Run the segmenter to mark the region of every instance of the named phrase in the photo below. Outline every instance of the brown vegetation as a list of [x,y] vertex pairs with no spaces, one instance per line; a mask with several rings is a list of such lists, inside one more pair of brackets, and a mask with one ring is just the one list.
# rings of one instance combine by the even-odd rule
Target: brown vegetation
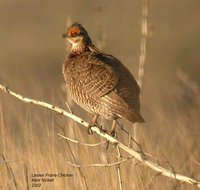
[[[89,32],[93,39],[106,38],[103,50],[116,56],[136,75],[138,67],[140,39],[141,1],[131,1],[127,3],[112,1],[90,2],[87,6],[83,6],[84,1],[65,1],[61,2],[47,1],[36,1],[30,2],[23,0],[19,2],[9,1],[2,1],[0,7],[0,16],[1,29],[0,80],[2,84],[7,85],[21,94],[48,102],[67,109],[65,105],[65,93],[60,89],[64,81],[61,73],[61,69],[65,54],[65,44],[59,39],[59,35],[65,31],[66,16],[71,16],[74,21],[78,20],[87,26]],[[147,60],[142,93],[142,112],[147,123],[138,127],[138,140],[145,152],[151,153],[158,159],[160,164],[164,167],[185,175],[200,179],[200,129],[199,70],[199,36],[200,28],[199,24],[200,8],[199,1],[190,1],[186,0],[179,2],[171,1],[152,1],[150,5],[150,28],[153,35],[150,39],[147,54]],[[117,155],[116,148],[112,147],[107,151],[104,144],[97,147],[89,147],[68,142],[56,135],[58,133],[85,143],[96,143],[102,141],[98,136],[88,136],[87,131],[77,124],[55,113],[32,105],[26,105],[13,98],[0,93],[0,188],[21,189],[28,189],[27,185],[31,185],[31,175],[37,173],[64,173],[73,174],[73,177],[59,178],[52,182],[42,184],[42,189],[85,189],[84,181],[78,169],[68,165],[67,160],[79,164],[112,163],[118,160],[113,154]],[[197,187],[178,182],[159,175],[152,170],[139,164],[131,164],[130,160],[121,165],[121,177],[123,189],[157,189],[161,190],[172,189],[197,189]],[[80,168],[85,177],[89,189],[117,189],[119,186],[116,167],[98,167]],[[72,107],[73,112],[89,121],[89,116],[76,106]],[[120,140],[128,144],[128,137],[118,128],[117,132]],[[124,129],[131,131],[130,123],[123,123]],[[109,128],[110,122],[105,120],[104,126]],[[122,152],[124,157],[129,156]]]

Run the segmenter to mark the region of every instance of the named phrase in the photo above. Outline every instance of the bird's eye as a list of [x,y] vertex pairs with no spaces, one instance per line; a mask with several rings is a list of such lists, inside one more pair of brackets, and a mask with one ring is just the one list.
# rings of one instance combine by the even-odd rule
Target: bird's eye
[[79,33],[81,32],[79,28],[72,28],[70,31],[69,29],[68,36],[75,37],[81,34]]
[[78,36],[80,34],[76,32],[75,32],[70,35],[73,37]]

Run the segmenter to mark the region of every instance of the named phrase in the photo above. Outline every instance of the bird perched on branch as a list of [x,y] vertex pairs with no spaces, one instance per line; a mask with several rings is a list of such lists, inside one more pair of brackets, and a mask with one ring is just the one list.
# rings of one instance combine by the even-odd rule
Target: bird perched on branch
[[97,117],[100,115],[108,119],[112,119],[113,123],[111,129],[111,134],[115,134],[116,120],[120,118],[127,120],[133,123],[138,122],[144,122],[144,120],[140,114],[140,103],[139,99],[140,89],[136,81],[128,69],[117,59],[111,55],[106,54],[99,50],[92,42],[87,32],[80,23],[73,23],[67,30],[67,32],[62,35],[62,38],[66,38],[72,45],[69,55],[63,66],[63,72],[67,88],[71,94],[73,100],[84,109],[94,115],[90,126],[97,125]]

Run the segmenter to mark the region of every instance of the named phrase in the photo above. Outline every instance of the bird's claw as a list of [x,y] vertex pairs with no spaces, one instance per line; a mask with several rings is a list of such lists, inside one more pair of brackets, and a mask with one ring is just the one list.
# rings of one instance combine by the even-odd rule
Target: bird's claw
[[111,131],[110,134],[112,137],[117,138],[117,133],[115,131]]
[[105,129],[104,130],[102,126],[103,125],[99,126],[100,132],[104,134],[108,132],[109,131]]
[[104,130],[103,127],[96,124],[92,125],[93,124],[90,124],[87,130],[88,134],[90,135],[94,134],[94,133],[91,128],[94,127],[98,127],[100,132],[104,134],[108,132],[105,128]]
[[96,125],[89,125],[87,131],[87,132],[89,135],[93,135],[94,133],[91,128],[95,126]]

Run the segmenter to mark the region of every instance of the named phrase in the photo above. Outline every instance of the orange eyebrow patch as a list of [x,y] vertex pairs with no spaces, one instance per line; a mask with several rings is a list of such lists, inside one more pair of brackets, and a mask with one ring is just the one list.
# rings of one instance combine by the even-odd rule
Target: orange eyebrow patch
[[72,36],[74,34],[80,34],[80,29],[76,27],[72,27],[74,28],[69,29],[67,33],[68,36]]

